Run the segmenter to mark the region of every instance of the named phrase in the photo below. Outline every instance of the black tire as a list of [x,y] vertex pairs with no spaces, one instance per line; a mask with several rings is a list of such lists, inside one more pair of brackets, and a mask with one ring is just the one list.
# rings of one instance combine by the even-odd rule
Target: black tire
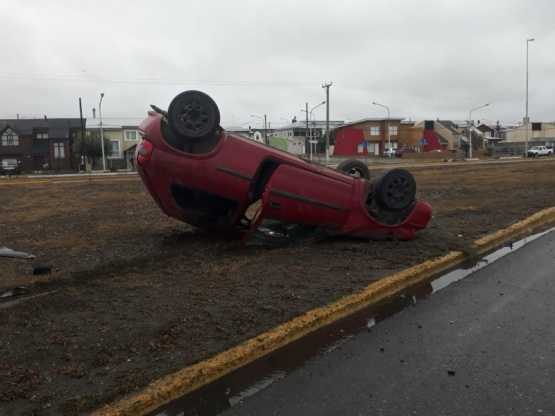
[[397,168],[393,168],[381,172],[377,179],[375,180],[373,194],[377,204],[384,209],[396,211],[402,210],[408,207],[414,202],[416,194],[416,182],[412,174],[405,169]]
[[342,162],[338,165],[337,170],[345,173],[351,176],[365,178],[363,179],[370,180],[370,172],[366,164],[358,160],[349,159]]
[[201,141],[213,137],[219,127],[220,119],[220,113],[216,104],[212,98],[203,92],[194,90],[189,90],[177,95],[172,101],[167,112],[167,118],[169,126],[174,134],[187,140],[194,141]]

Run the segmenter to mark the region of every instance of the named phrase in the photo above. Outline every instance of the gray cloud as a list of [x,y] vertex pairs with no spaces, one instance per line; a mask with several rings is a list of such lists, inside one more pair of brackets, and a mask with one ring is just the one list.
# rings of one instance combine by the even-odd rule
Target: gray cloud
[[[529,46],[529,108],[532,121],[555,121],[554,95],[555,33],[551,28],[555,4],[548,0],[439,1],[379,0],[370,2],[349,0],[339,2],[297,1],[266,2],[242,0],[207,0],[203,2],[168,0],[159,2],[122,0],[117,2],[102,0],[94,2],[16,0],[3,6],[3,24],[0,28],[0,37],[4,40],[0,71],[0,118],[24,116],[78,117],[78,99],[82,98],[85,116],[90,117],[103,91],[103,116],[142,119],[151,103],[165,108],[175,95],[185,89],[201,89],[212,95],[219,104],[224,125],[258,125],[260,120],[250,115],[266,115],[273,125],[278,125],[295,116],[303,118],[306,102],[310,109],[326,98],[321,85],[331,81],[330,114],[332,119],[354,120],[366,117],[386,117],[385,109],[371,104],[373,100],[388,106],[392,117],[464,120],[471,110],[489,101],[489,106],[473,114],[473,118],[515,123],[522,121],[525,110],[526,38],[536,38]],[[325,118],[324,106],[314,111],[318,118]]]

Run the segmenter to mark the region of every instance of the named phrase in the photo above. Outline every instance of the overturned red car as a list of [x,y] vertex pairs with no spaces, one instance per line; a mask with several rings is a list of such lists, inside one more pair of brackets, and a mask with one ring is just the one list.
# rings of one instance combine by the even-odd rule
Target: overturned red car
[[135,164],[141,178],[154,199],[165,214],[204,230],[234,236],[246,245],[275,245],[296,242],[309,242],[333,235],[358,237],[366,239],[413,239],[429,222],[432,210],[429,204],[415,198],[416,184],[412,174],[404,169],[394,168],[383,171],[375,180],[370,180],[368,166],[357,160],[345,160],[335,170],[240,136],[220,128],[220,111],[212,98],[200,91],[190,90],[177,95],[171,102],[166,112],[154,105],[139,128],[142,139],[136,150]]

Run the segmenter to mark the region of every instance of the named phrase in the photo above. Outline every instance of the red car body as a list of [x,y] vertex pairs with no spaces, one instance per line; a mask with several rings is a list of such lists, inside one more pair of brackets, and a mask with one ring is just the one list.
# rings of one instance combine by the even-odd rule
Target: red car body
[[[153,106],[156,111],[148,111],[148,117],[139,126],[142,139],[135,153],[136,167],[141,178],[154,199],[165,214],[204,230],[232,235],[248,245],[281,244],[285,242],[308,242],[332,235],[341,235],[372,239],[392,238],[404,240],[415,238],[417,231],[426,227],[431,216],[432,209],[426,202],[415,199],[401,209],[385,210],[376,203],[373,193],[373,182],[313,163],[280,150],[253,141],[218,127],[201,141],[183,139],[170,128],[169,114]],[[260,205],[256,213],[247,218],[253,204]]]

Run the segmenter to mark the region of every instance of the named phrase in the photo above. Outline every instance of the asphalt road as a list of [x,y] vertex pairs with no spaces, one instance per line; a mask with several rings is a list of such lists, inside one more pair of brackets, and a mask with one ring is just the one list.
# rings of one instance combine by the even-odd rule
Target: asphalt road
[[369,329],[352,337],[329,353],[310,362],[226,411],[221,415],[493,415],[555,415],[555,233],[553,231],[479,270]]

